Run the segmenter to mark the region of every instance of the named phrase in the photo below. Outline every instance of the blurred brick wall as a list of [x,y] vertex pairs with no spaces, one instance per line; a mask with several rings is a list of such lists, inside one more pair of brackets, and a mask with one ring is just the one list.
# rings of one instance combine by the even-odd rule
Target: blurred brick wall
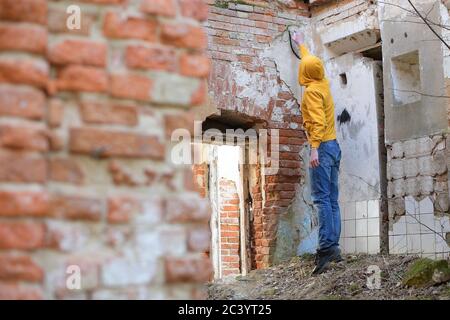
[[[189,124],[188,111],[195,105],[202,105],[206,95],[205,79],[209,71],[209,60],[204,54],[207,42],[201,23],[207,16],[207,6],[200,0],[96,0],[71,1],[29,0],[0,0],[0,299],[53,298],[97,299],[120,298],[204,298],[201,284],[211,277],[210,261],[201,253],[209,248],[209,231],[207,223],[210,213],[207,201],[200,198],[193,188],[191,168],[174,167],[170,161],[170,134],[173,129]],[[66,7],[73,4],[81,6],[81,29],[72,31],[66,28]],[[77,264],[81,269],[81,290],[67,290],[66,285],[66,267]]]

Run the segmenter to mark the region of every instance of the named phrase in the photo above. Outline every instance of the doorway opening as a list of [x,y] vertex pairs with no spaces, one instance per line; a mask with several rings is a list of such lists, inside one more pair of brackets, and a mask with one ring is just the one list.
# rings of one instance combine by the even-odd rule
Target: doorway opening
[[210,257],[212,261],[215,279],[247,274],[251,270],[255,268],[255,231],[253,212],[253,201],[252,189],[258,184],[257,145],[257,135],[254,129],[255,123],[244,117],[236,117],[229,113],[223,112],[222,116],[215,116],[206,119],[203,124],[203,134],[204,138],[201,151],[203,167],[202,172],[205,183],[205,190],[204,195],[210,199],[212,211],[210,220],[211,236],[211,242]]

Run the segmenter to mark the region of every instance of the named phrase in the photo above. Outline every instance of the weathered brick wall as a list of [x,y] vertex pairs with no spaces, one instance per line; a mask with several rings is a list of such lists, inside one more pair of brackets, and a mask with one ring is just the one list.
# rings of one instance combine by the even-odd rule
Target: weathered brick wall
[[206,25],[208,36],[208,54],[212,60],[211,73],[209,77],[209,95],[214,106],[221,110],[225,110],[266,129],[279,129],[280,139],[280,169],[277,174],[268,175],[260,168],[258,184],[253,187],[252,194],[254,219],[251,228],[253,267],[262,268],[268,266],[272,261],[278,217],[285,212],[295,195],[295,187],[299,184],[301,174],[299,153],[306,140],[304,133],[301,127],[302,120],[298,103],[290,89],[281,79],[273,57],[270,53],[272,42],[283,33],[289,25],[294,25],[306,19],[309,14],[307,6],[301,1],[289,4],[285,1],[244,1],[248,4],[211,0],[209,8],[210,12]]
[[240,217],[239,197],[238,195],[235,182],[230,180],[220,179],[219,182],[219,197],[220,201],[219,205],[220,225],[220,239],[221,261],[221,270],[222,276],[236,275],[240,275],[240,223],[239,225]]
[[[199,164],[195,164],[192,169],[193,171],[193,184],[192,188],[194,188],[199,192],[200,196],[204,198],[207,197],[208,188],[207,187],[209,177],[208,176],[209,172],[208,171],[208,166],[206,162],[205,163]],[[185,179],[188,180],[190,179]]]
[[[170,159],[170,132],[189,123],[188,110],[194,105],[201,105],[206,95],[205,79],[209,69],[209,60],[204,53],[208,41],[200,22],[206,19],[207,7],[199,0],[138,1],[110,0],[57,1],[35,0],[1,0],[0,6],[0,299],[45,298],[105,299],[110,298],[181,298],[203,297],[200,284],[208,280],[211,273],[210,261],[203,254],[209,247],[209,231],[207,223],[210,213],[207,201],[201,199],[193,188],[191,168],[172,166]],[[66,29],[66,7],[72,4],[81,6],[81,30]],[[66,289],[66,267],[77,264],[81,269],[81,290]]]
[[310,1],[311,7],[311,16],[316,20],[321,22],[326,25],[330,25],[336,23],[341,23],[353,18],[358,15],[372,7],[377,1],[357,0],[316,0],[314,1]]

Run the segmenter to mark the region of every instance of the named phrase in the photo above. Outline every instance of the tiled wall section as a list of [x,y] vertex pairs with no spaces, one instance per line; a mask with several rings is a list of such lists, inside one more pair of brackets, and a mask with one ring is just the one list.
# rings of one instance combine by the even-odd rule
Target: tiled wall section
[[342,251],[345,253],[369,253],[371,254],[378,253],[380,248],[380,224],[379,215],[380,201],[376,199],[374,200],[351,202],[341,202],[341,218],[342,226],[340,243]]
[[405,198],[405,215],[400,217],[393,225],[393,229],[389,231],[390,253],[395,254],[418,254],[425,257],[444,259],[449,257],[450,252],[450,248],[447,242],[449,241],[447,234],[450,232],[450,219],[444,215],[440,216],[434,215],[434,207],[430,197],[426,197],[419,202],[409,196]]

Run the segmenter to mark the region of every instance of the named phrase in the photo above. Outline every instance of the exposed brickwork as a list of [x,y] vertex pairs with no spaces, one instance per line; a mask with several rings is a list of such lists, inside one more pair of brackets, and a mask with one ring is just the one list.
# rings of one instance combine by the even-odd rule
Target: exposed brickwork
[[[292,1],[288,4],[281,5],[276,1],[259,3],[248,1],[248,5],[229,2],[226,9],[211,3],[207,22],[208,44],[208,53],[212,60],[211,72],[209,79],[209,94],[217,108],[234,112],[238,115],[244,115],[256,123],[262,123],[265,129],[278,129],[280,134],[280,169],[276,175],[263,175],[258,168],[258,182],[251,191],[253,203],[253,223],[250,227],[252,258],[252,268],[264,268],[270,264],[275,243],[275,234],[279,215],[285,212],[294,197],[295,185],[299,183],[302,174],[300,169],[299,152],[306,140],[302,127],[302,120],[298,103],[289,89],[279,77],[274,60],[270,57],[269,46],[289,25],[296,24],[310,15],[307,7],[302,1]],[[240,84],[236,79],[249,79],[247,83]]]
[[[201,23],[206,17],[206,5],[199,1],[161,1],[85,0],[81,1],[1,0],[0,5],[0,107],[0,249],[0,299],[58,299],[175,298],[202,298],[200,285],[212,276],[210,261],[204,254],[210,243],[207,221],[210,214],[209,206],[187,182],[192,180],[192,173],[184,167],[174,167],[170,161],[170,135],[172,130],[192,124],[186,114],[192,104],[205,102],[206,78],[210,63],[205,57],[206,35]],[[83,287],[75,293],[65,287],[66,268],[73,264],[80,265]],[[70,30],[66,28],[67,6],[77,4],[82,8],[80,29]],[[174,100],[170,87],[176,87],[184,101]],[[195,63],[201,64],[199,69],[192,68]]]
[[219,182],[219,205],[220,227],[220,236],[221,268],[222,276],[237,275],[241,273],[240,244],[240,216],[239,197],[236,189],[236,185],[233,181],[222,179]]

